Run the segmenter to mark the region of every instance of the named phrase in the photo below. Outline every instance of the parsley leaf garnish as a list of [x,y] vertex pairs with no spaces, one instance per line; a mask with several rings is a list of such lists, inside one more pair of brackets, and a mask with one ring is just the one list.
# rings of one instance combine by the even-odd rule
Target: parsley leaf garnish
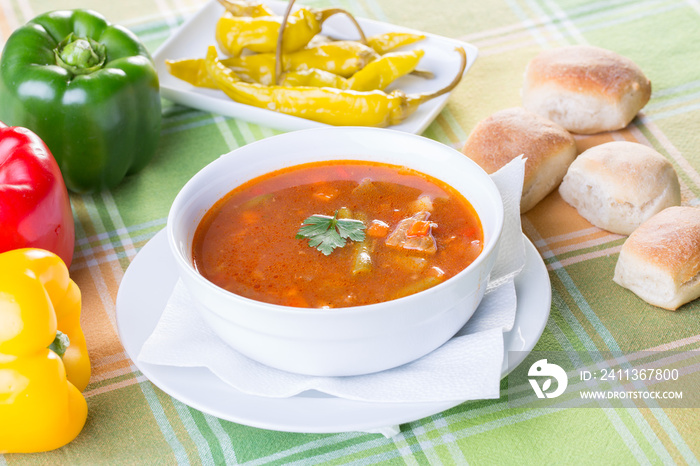
[[313,215],[304,220],[295,237],[298,239],[309,239],[309,246],[316,248],[325,255],[329,255],[335,248],[342,247],[346,244],[348,238],[353,241],[363,241],[365,238],[365,232],[363,231],[366,227],[362,221],[353,219],[337,219],[338,212],[336,211],[334,216],[320,215]]

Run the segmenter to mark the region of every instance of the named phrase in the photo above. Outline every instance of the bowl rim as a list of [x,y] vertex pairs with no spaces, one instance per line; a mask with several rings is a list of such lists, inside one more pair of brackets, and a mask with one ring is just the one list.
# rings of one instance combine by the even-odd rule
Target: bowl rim
[[[230,300],[239,301],[242,306],[256,308],[270,312],[286,314],[313,316],[331,316],[375,313],[384,308],[399,306],[420,296],[424,297],[438,292],[478,266],[496,252],[501,240],[504,223],[504,207],[498,188],[492,178],[478,164],[448,145],[424,136],[383,128],[343,126],[305,129],[276,135],[261,139],[239,147],[214,159],[191,177],[180,190],[173,201],[167,219],[166,225],[169,247],[177,262],[188,275],[214,293]],[[466,162],[483,175],[489,190],[493,190],[500,202],[494,203],[496,222],[491,241],[487,243],[474,261],[452,277],[434,286],[410,295],[377,303],[328,309],[324,308],[308,308],[288,306],[260,301],[233,293],[211,282],[198,272],[190,259],[184,257],[177,245],[173,230],[173,226],[181,208],[189,201],[184,197],[199,180],[210,172],[225,159],[233,157],[244,148],[248,151],[272,143],[269,141],[291,137],[295,135],[320,132],[337,133],[354,133],[363,131],[374,132],[382,137],[416,139],[447,152],[452,151],[463,158]],[[330,148],[329,157],[323,158],[322,162],[363,160],[346,157],[334,157]],[[293,167],[309,163],[309,162],[295,162],[285,167]],[[263,174],[245,178],[241,183],[249,181]],[[452,186],[436,176],[425,173],[431,177]],[[227,193],[240,185],[240,183],[229,187]],[[410,168],[422,173],[423,171],[406,164]],[[282,169],[280,167],[264,173],[269,173]],[[211,205],[204,210],[210,210]],[[471,203],[473,202],[464,196]]]

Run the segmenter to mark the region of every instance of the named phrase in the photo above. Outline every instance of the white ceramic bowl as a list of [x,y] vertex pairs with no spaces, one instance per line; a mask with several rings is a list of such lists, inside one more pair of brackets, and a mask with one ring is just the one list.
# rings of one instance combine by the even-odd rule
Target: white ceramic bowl
[[[423,137],[386,129],[346,127],[330,127],[287,133],[251,143],[215,160],[194,176],[178,194],[171,208],[167,223],[168,240],[182,281],[205,320],[222,339],[238,351],[257,361],[282,370],[310,375],[339,376],[366,374],[399,366],[424,356],[450,339],[470,318],[483,296],[496,255],[503,223],[503,206],[499,192],[489,176],[477,165],[453,148]],[[207,210],[223,196],[245,181],[284,167],[325,160],[366,160],[406,166],[430,175],[452,186],[470,201],[480,218],[484,229],[484,248],[479,257],[459,274],[434,287],[416,294],[383,303],[329,310],[294,308],[260,302],[236,295],[213,284],[195,270],[192,259],[192,241],[196,227]]]

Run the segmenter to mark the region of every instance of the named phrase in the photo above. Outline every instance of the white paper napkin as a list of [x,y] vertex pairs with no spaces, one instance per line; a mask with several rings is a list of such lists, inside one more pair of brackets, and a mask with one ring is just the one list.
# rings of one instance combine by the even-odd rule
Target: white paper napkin
[[[216,375],[237,390],[247,394],[270,397],[289,397],[304,391],[313,389],[346,399],[376,402],[432,402],[498,398],[500,394],[500,383],[504,349],[503,332],[512,329],[517,302],[513,280],[524,266],[525,252],[520,220],[520,202],[524,172],[524,159],[519,157],[491,176],[504,199],[505,221],[500,248],[484,299],[471,319],[452,339],[433,352],[413,362],[397,368],[373,374],[348,377],[319,377],[296,374],[274,369],[254,361],[232,349],[215,335],[196,310],[187,291],[181,283],[177,284],[153,333],[144,344],[138,357],[138,361],[153,364],[186,367],[206,366]],[[385,434],[396,430],[393,425]]]

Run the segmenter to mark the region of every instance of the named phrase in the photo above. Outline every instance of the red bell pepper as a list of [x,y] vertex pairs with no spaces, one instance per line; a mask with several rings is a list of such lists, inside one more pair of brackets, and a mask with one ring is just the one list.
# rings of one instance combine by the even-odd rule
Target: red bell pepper
[[26,128],[18,127],[8,127],[0,121],[0,253],[14,249],[31,247],[45,249],[55,253],[69,266],[73,255],[75,240],[74,222],[67,190],[58,165],[48,148],[38,136]]

